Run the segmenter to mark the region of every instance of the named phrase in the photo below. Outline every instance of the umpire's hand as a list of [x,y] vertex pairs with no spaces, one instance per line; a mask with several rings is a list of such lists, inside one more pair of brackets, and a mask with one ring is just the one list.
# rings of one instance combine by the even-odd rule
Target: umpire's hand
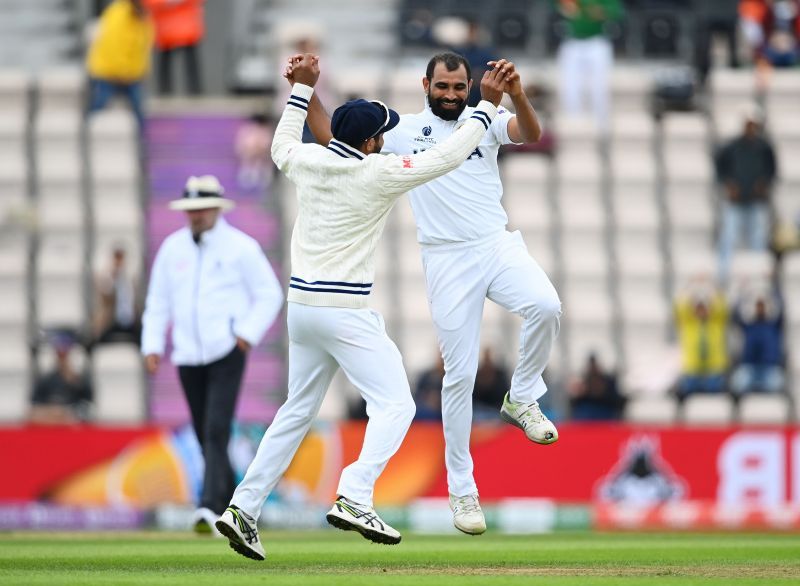
[[160,364],[160,356],[157,354],[149,354],[145,356],[145,367],[149,374],[155,374]]

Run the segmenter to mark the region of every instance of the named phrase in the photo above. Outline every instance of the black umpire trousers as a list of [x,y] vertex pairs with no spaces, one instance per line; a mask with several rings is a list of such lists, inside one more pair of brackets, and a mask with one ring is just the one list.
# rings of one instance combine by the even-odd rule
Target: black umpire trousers
[[236,346],[228,355],[210,364],[199,366],[178,366],[179,377],[190,408],[193,425],[205,459],[205,471],[200,506],[208,508],[220,515],[227,507],[235,487],[235,478],[228,454],[228,447],[234,415],[246,361],[245,353]]

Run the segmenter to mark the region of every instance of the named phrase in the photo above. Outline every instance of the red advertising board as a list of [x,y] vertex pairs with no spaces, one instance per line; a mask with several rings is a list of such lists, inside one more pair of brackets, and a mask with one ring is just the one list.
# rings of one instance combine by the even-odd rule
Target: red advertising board
[[[547,498],[558,502],[639,505],[701,501],[727,506],[761,506],[800,505],[800,428],[650,428],[605,424],[561,424],[559,442],[546,447],[530,443],[519,430],[504,424],[475,426],[472,449],[476,480],[484,503],[510,498]],[[43,499],[62,504],[125,504],[144,508],[162,502],[190,502],[192,497],[191,467],[186,450],[171,431],[155,428],[123,429],[84,427],[54,428],[28,427],[0,429],[0,464],[5,472],[0,488],[0,502],[20,502]],[[439,423],[415,423],[375,487],[375,505],[403,505],[421,497],[447,497],[444,461],[444,441]],[[327,503],[334,494],[340,470],[358,457],[365,424],[356,422],[318,428],[310,433],[287,472],[293,498],[304,492],[309,502]],[[275,495],[280,499],[280,484]]]

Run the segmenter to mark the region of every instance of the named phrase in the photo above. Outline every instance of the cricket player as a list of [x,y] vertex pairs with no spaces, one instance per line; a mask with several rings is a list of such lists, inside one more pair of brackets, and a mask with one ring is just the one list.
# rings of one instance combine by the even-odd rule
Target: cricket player
[[[548,391],[542,376],[559,329],[560,299],[546,274],[528,252],[520,233],[506,231],[508,218],[500,202],[503,192],[496,159],[501,144],[535,142],[542,135],[539,120],[521,85],[520,76],[510,61],[488,62],[506,72],[506,89],[517,115],[501,108],[481,142],[455,171],[409,191],[421,248],[430,308],[444,362],[445,372],[442,393],[442,415],[446,446],[446,462],[450,502],[456,528],[468,534],[482,534],[487,526],[480,506],[469,446],[472,417],[472,393],[479,360],[480,329],[485,297],[523,318],[518,363],[500,412],[504,420],[522,429],[530,441],[546,445],[558,441],[557,429],[542,412],[537,401]],[[384,151],[404,155],[422,152],[448,139],[475,112],[466,106],[471,82],[470,64],[460,55],[448,52],[435,55],[430,61],[421,85],[428,102],[418,114],[401,115],[397,127],[385,135]],[[321,103],[313,99],[309,111],[309,125],[319,142],[330,137],[330,122]]]
[[399,351],[386,334],[382,316],[367,307],[373,279],[375,247],[396,199],[408,190],[457,168],[476,148],[494,119],[505,86],[503,66],[485,74],[481,84],[483,99],[450,139],[421,154],[380,156],[384,133],[398,125],[399,115],[381,103],[355,99],[336,109],[331,120],[332,138],[326,146],[301,143],[302,129],[319,71],[317,59],[311,54],[298,56],[287,76],[294,85],[272,143],[272,157],[277,165],[297,187],[298,213],[292,236],[291,253],[292,270],[288,294],[289,370],[289,395],[264,436],[255,457],[227,509],[215,525],[237,553],[260,561],[266,557],[257,532],[257,520],[264,502],[288,466],[317,413],[333,376],[340,366],[365,399],[369,418],[360,457],[342,471],[336,501],[327,515],[328,522],[339,529],[356,531],[376,543],[398,544],[401,534],[382,520],[373,508],[373,486],[389,459],[399,447],[416,412]]

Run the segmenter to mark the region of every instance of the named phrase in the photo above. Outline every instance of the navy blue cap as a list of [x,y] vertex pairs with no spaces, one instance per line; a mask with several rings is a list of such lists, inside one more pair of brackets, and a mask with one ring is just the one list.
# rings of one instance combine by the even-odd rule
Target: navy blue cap
[[362,99],[355,99],[347,102],[334,111],[331,121],[331,130],[334,138],[357,149],[363,142],[395,127],[399,121],[399,115],[380,101],[369,101]]

